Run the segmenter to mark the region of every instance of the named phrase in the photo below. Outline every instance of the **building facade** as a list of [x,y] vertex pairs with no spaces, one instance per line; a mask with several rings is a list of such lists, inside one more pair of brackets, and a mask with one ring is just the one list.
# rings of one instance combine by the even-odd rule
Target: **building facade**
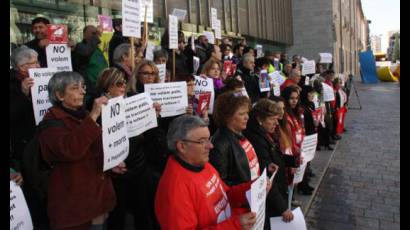
[[368,43],[368,22],[364,16],[360,0],[311,0],[307,1],[297,0],[292,0],[293,12],[294,45],[289,48],[288,52],[290,56],[298,54],[310,60],[319,60],[319,53],[333,53],[333,68],[336,73],[351,74],[358,77],[360,72],[359,65],[359,52],[367,50]]
[[[396,44],[396,33],[398,37],[398,47],[400,47],[400,31],[392,31],[388,33],[389,37],[388,38],[388,45],[387,54],[388,60],[395,61],[393,55],[394,48]],[[397,51],[400,52],[400,49]]]
[[381,53],[382,51],[382,35],[372,35],[370,39],[371,39],[371,48],[374,54],[377,53]]
[[[181,28],[187,37],[192,34],[198,34],[205,30],[210,30],[210,7],[217,9],[222,28],[222,36],[234,38],[246,37],[248,42],[251,46],[262,44],[265,50],[284,50],[293,43],[292,2],[288,0],[145,0],[154,2],[154,22],[149,27],[149,39],[158,43],[167,25],[167,15],[172,14],[173,9],[187,10],[187,15],[181,24]],[[85,25],[98,25],[97,17],[99,14],[112,16],[114,18],[121,17],[121,0],[10,0],[10,34],[11,42],[20,45],[32,39],[30,21],[37,16],[44,16],[50,19],[53,24],[67,24],[69,29],[69,37],[73,40],[79,42],[82,37],[82,30]]]

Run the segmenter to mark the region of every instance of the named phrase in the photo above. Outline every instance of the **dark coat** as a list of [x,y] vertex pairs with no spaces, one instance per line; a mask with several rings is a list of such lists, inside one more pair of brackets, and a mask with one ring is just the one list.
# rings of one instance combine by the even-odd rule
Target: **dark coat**
[[236,75],[240,75],[242,79],[244,82],[245,88],[251,100],[252,104],[257,102],[260,98],[265,96],[267,94],[262,94],[260,91],[258,76],[254,73],[247,69],[242,65],[241,64],[237,70],[237,71]]
[[[191,74],[190,69],[191,71],[192,67],[190,68],[188,65],[189,62],[187,57],[182,51],[180,54],[176,53],[175,56],[175,72],[176,76],[180,76],[179,75],[183,76]],[[172,50],[168,50],[168,57],[169,57],[166,65],[168,70],[172,73],[173,69],[173,52]]]
[[122,34],[122,32],[116,31],[115,31],[112,38],[111,39],[109,43],[109,49],[108,47],[109,55],[109,65],[112,66],[114,65],[113,59],[113,55],[116,47],[117,47],[121,44],[126,43],[128,43],[129,40],[128,37],[124,37]]
[[42,48],[38,45],[39,41],[37,38],[35,39],[30,41],[24,44],[28,47],[34,50],[38,53],[38,62],[39,60],[40,67],[45,68],[47,67],[47,63],[46,50],[45,48]]
[[304,116],[304,120],[305,134],[307,135],[311,135],[317,133],[313,118],[312,113],[314,106],[313,102],[308,105],[301,105],[303,106]]
[[86,223],[99,216],[112,210],[116,203],[116,199],[110,175],[106,172],[103,172],[103,158],[102,129],[88,115],[82,120],[76,118],[64,111],[59,106],[53,106],[43,119],[55,119],[64,121],[64,127],[56,127],[45,130],[40,134],[39,140],[42,151],[43,158],[54,167],[49,178],[48,199],[48,211],[51,228],[56,228],[73,227]]
[[244,134],[248,139],[254,148],[258,158],[261,172],[266,168],[269,164],[274,163],[280,167],[273,181],[271,189],[268,194],[266,203],[267,207],[266,214],[267,212],[266,218],[274,216],[279,216],[288,209],[287,204],[287,194],[286,169],[285,171],[286,165],[284,158],[285,156],[278,152],[275,144],[272,139],[268,138],[267,134],[264,130],[258,123],[253,116],[248,122],[247,128],[244,132]]
[[249,164],[247,156],[244,150],[241,146],[239,140],[245,137],[234,133],[227,128],[223,127],[218,129],[212,137],[212,143],[214,147],[210,152],[209,157],[210,163],[216,168],[224,182],[229,186],[237,185],[242,183],[249,182],[251,179]]

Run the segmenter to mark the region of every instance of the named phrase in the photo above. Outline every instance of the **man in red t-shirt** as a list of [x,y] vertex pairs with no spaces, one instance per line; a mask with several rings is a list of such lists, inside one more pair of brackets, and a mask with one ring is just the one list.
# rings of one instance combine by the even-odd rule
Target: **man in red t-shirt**
[[293,69],[292,69],[288,79],[280,86],[281,93],[286,87],[293,85],[299,86],[298,85],[298,84],[301,79],[301,71],[299,69],[295,68]]
[[214,147],[209,139],[210,133],[207,126],[203,120],[197,116],[185,115],[175,119],[170,125],[167,138],[169,148],[174,154],[169,157],[164,173],[160,180],[157,191],[155,203],[155,212],[162,229],[166,230],[195,229],[212,229],[219,230],[250,229],[256,221],[256,214],[249,212],[239,216],[235,215],[234,209],[241,207],[246,201],[245,193],[250,187],[251,183],[246,183],[235,186],[229,187],[225,184],[214,167],[208,163],[209,159],[209,151]]

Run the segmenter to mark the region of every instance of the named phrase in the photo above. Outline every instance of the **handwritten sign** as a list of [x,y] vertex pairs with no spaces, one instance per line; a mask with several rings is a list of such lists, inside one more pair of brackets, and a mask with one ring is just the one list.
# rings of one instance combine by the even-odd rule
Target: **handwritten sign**
[[169,117],[184,114],[188,105],[187,88],[187,82],[172,82],[170,83],[146,84],[144,86],[145,92],[149,94],[152,100],[161,104],[161,117]]
[[172,15],[177,17],[179,21],[184,21],[187,13],[187,11],[185,10],[174,8],[172,14]]
[[59,72],[64,71],[72,71],[71,51],[70,50],[67,45],[68,44],[49,44],[46,48],[47,66],[57,68],[58,73]]
[[194,93],[196,98],[199,99],[200,94],[206,92],[211,93],[210,103],[208,108],[208,112],[209,114],[213,114],[214,103],[215,99],[215,94],[213,80],[212,78],[201,76],[195,76]]
[[214,29],[215,31],[215,38],[218,39],[222,39],[221,25],[221,21],[217,19],[216,20],[216,24]]
[[147,6],[147,22],[150,23],[154,23],[154,15],[153,4],[153,0],[140,0],[141,3],[140,14],[141,19],[139,20],[142,22],[144,22],[145,16],[145,9]]
[[151,99],[147,93],[141,93],[134,96],[126,98],[125,101],[126,107],[125,111],[126,119],[126,123],[128,135],[129,138],[137,136],[150,129],[158,126],[157,122],[155,109],[153,107],[153,103]]
[[30,78],[34,78],[34,84],[31,88],[31,92],[33,108],[35,118],[36,126],[42,121],[44,116],[48,110],[52,105],[49,99],[48,88],[48,83],[52,76],[57,72],[57,68],[33,68],[28,70]]
[[50,44],[66,44],[68,41],[68,30],[66,25],[61,25],[49,24],[47,25],[48,33],[48,39]]
[[305,136],[301,146],[301,153],[304,159],[302,160],[308,162],[312,160],[314,158],[318,141],[318,135],[316,132],[316,134]]
[[316,72],[316,65],[314,60],[310,60],[312,61],[305,61],[302,66],[302,75],[313,74],[317,73]]
[[128,155],[129,151],[129,142],[126,125],[125,102],[123,96],[118,96],[120,97],[113,98],[109,100],[107,105],[103,105],[102,110],[102,118],[103,140],[104,162],[103,170],[105,171],[111,169],[115,167],[120,163],[125,160]]
[[21,188],[15,182],[11,181],[10,182],[10,229],[28,230],[32,230],[33,226],[30,213],[25,199]]
[[216,29],[217,25],[218,27],[217,22],[217,9],[215,8],[211,8],[211,27],[212,29]]
[[112,18],[111,16],[103,15],[98,15],[98,18],[99,24],[102,28],[104,32],[111,32],[113,31]]
[[320,59],[320,63],[332,63],[333,61],[333,57],[331,53],[319,53]]
[[215,37],[213,32],[211,31],[203,31],[203,35],[207,37],[209,43],[211,44],[215,44]]
[[142,38],[141,37],[141,15],[140,17],[141,4],[140,0],[122,0],[122,24],[123,36],[128,37]]
[[176,16],[170,15],[169,16],[169,49],[178,49],[178,19]]

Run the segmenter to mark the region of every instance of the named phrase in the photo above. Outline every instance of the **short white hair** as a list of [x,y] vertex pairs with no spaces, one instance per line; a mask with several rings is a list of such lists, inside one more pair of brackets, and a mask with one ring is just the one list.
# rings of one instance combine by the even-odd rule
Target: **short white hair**
[[12,66],[14,69],[18,67],[19,66],[26,64],[34,57],[36,58],[38,57],[38,53],[34,50],[23,45],[15,49],[14,50],[11,55],[10,57]]

